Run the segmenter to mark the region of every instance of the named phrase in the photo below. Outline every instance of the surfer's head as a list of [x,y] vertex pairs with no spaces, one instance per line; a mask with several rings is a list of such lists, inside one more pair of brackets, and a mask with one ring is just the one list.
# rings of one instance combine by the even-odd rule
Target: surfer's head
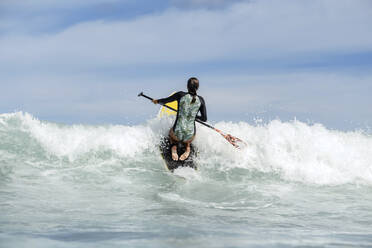
[[193,96],[193,98],[191,102],[192,103],[194,103],[196,101],[196,97],[197,93],[196,93],[199,87],[199,81],[196,77],[192,77],[188,80],[187,84],[188,92],[189,93]]

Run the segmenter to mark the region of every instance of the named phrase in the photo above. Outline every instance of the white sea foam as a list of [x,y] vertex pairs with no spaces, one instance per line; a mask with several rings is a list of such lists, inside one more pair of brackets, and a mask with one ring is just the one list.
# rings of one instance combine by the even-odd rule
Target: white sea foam
[[202,148],[202,159],[206,159],[212,154],[217,157],[212,159],[221,162],[225,168],[237,168],[256,169],[263,172],[273,172],[280,173],[284,179],[319,184],[340,184],[360,181],[372,183],[372,137],[360,132],[345,132],[330,130],[319,124],[309,125],[299,121],[285,122],[275,120],[266,125],[253,126],[243,122],[235,124],[229,123],[217,123],[217,127],[243,139],[249,144],[245,150],[237,150],[228,144],[216,134],[201,132],[196,143]]
[[[340,246],[369,247],[371,219],[370,215],[372,178],[371,173],[371,137],[360,132],[345,132],[328,130],[321,125],[308,125],[299,121],[289,122],[274,121],[261,126],[244,123],[216,123],[216,127],[243,139],[248,145],[245,149],[239,150],[233,147],[216,132],[198,125],[195,145],[199,151],[197,159],[198,171],[187,168],[176,169],[173,175],[166,171],[158,147],[161,136],[166,135],[173,119],[153,119],[142,125],[135,126],[115,125],[96,126],[88,125],[63,125],[39,120],[29,114],[19,112],[0,115],[0,244],[10,247],[40,246],[77,247],[95,246],[114,247],[176,247],[202,246],[211,242],[222,243],[219,247],[234,246],[238,238],[241,242],[240,247],[247,247],[247,235],[259,245],[270,247],[274,244],[291,246],[294,238],[313,241],[315,236],[325,244],[336,244]],[[199,237],[209,237],[202,242],[189,243]],[[346,238],[338,234],[349,233]]]
[[[198,164],[202,167],[222,171],[229,171],[237,168],[253,171],[278,174],[282,179],[300,182],[318,184],[372,183],[372,137],[361,132],[346,132],[330,130],[319,124],[311,125],[298,121],[288,122],[275,120],[265,125],[254,126],[244,122],[236,123],[221,122],[216,124],[216,127],[226,132],[243,139],[248,145],[245,149],[239,150],[230,145],[217,133],[207,128],[198,126],[197,135],[195,143],[199,150]],[[158,159],[159,154],[157,146],[161,135],[165,135],[171,124],[171,120],[164,120],[154,119],[142,125],[135,126],[113,125],[99,126],[77,125],[61,125],[39,120],[27,113],[18,112],[16,113],[0,115],[0,129],[3,135],[13,135],[9,130],[17,130],[28,135],[39,143],[47,154],[59,157],[66,157],[73,160],[86,153],[109,150],[121,157],[136,158],[146,155]]]
[[2,115],[0,120],[12,119],[16,119],[20,121],[19,129],[23,131],[27,132],[43,146],[45,150],[51,154],[58,156],[66,156],[74,160],[78,155],[92,151],[114,150],[119,156],[133,156],[153,147],[154,133],[149,126],[128,126],[116,125],[98,126],[76,125],[59,125],[54,123],[44,122],[39,120],[27,113],[17,112],[19,113]]

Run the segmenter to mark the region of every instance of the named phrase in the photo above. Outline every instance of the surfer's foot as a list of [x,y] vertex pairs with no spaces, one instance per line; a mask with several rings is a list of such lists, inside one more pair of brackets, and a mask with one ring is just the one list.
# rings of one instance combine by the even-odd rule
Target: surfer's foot
[[177,148],[177,147],[178,146],[174,145],[171,150],[172,150],[172,158],[174,161],[178,161],[179,157],[178,159]]
[[189,157],[190,153],[190,146],[187,146],[186,151],[180,156],[180,160],[183,161],[187,159]]

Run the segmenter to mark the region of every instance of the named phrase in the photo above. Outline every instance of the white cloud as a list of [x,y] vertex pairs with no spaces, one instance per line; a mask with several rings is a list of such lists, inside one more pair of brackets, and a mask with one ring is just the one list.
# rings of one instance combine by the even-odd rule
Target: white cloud
[[206,7],[207,8],[216,8],[225,7],[229,5],[233,4],[237,2],[248,2],[251,0],[171,0],[171,3],[178,7],[194,8]]
[[[319,113],[331,113],[340,114],[344,112],[351,113],[356,110],[354,105],[359,105],[359,111],[372,114],[372,109],[367,109],[362,106],[372,101],[368,93],[372,86],[372,75],[361,76],[330,73],[291,73],[267,75],[252,75],[220,76],[216,77],[210,76],[202,79],[205,85],[201,84],[201,90],[205,89],[204,93],[212,104],[220,110],[230,110],[232,106],[236,106],[237,112],[241,112],[244,108],[256,109],[262,105],[272,110],[283,110],[294,113],[304,113],[313,111]],[[226,102],[222,99],[228,99]]]
[[[206,101],[210,121],[229,120],[233,117],[237,120],[252,120],[252,116],[285,116],[291,119],[297,117],[304,121],[308,119],[317,121],[327,125],[331,122],[341,123],[337,127],[343,126],[344,121],[365,122],[372,124],[372,115],[370,91],[372,84],[372,75],[346,75],[327,73],[286,73],[267,75],[203,75],[199,77],[201,83],[198,94],[202,95]],[[147,78],[120,78],[110,79],[102,75],[53,75],[28,77],[20,76],[6,87],[2,87],[0,103],[0,109],[21,110],[29,112],[42,119],[50,119],[52,115],[61,118],[52,120],[75,122],[105,122],[116,119],[120,124],[120,118],[125,117],[132,120],[146,120],[156,115],[158,107],[143,98],[138,98],[137,94],[141,91],[154,98],[166,97],[170,92],[178,90],[186,90],[186,78],[175,76]]]
[[99,9],[123,5],[124,5],[131,0],[92,0],[88,1],[80,0],[67,0],[63,1],[55,0],[22,0],[18,1],[8,0],[0,0],[0,35],[13,34],[20,33],[27,34],[49,32],[59,32],[62,28],[86,18],[88,19],[94,17],[94,11]]
[[[24,0],[20,1],[8,0],[2,0],[0,3],[0,7],[3,9],[18,9],[21,11],[30,10],[30,7],[34,11],[46,10],[59,9],[65,9],[78,8],[87,6],[91,6],[96,4],[107,3],[116,3],[120,1],[120,0],[92,0],[88,1],[80,0],[66,0],[62,1],[56,0]],[[121,0],[122,1],[129,1],[127,0]]]
[[[14,107],[31,112],[39,117],[64,114],[68,120],[79,120],[81,113],[97,118],[110,114],[134,115],[132,105],[138,91],[147,89],[155,97],[166,96],[170,91],[182,89],[185,80],[183,72],[167,77],[164,67],[173,63],[184,65],[208,61],[258,61],[265,67],[264,61],[285,61],[289,57],[295,57],[299,54],[358,53],[372,50],[372,9],[371,2],[360,0],[342,0],[284,1],[267,0],[263,1],[238,2],[226,8],[169,9],[163,12],[141,16],[131,20],[111,22],[99,21],[81,23],[54,34],[31,35],[3,35],[0,39],[0,70],[2,75],[0,81],[1,91],[0,108],[7,109]],[[264,72],[264,76],[248,76],[240,71],[240,75],[233,76],[224,72],[215,77],[205,72],[201,79],[201,93],[206,99],[212,119],[223,118],[227,114],[251,113],[261,109],[276,113],[283,111],[292,117],[299,113],[309,116],[316,114],[339,120],[345,115],[352,120],[370,120],[372,114],[370,109],[371,101],[369,95],[372,77],[367,77],[324,74],[314,74],[268,75],[273,73]],[[136,78],[112,75],[103,68],[149,67],[162,64],[162,73],[151,75],[139,71]],[[147,118],[154,110],[152,104],[137,104]],[[124,96],[115,93],[126,92]],[[97,72],[97,67],[104,71]]]
[[253,3],[238,3],[226,9],[220,10],[200,10],[184,11],[172,9],[159,14],[143,16],[131,21],[105,22],[101,21],[83,23],[69,28],[60,33],[40,36],[9,36],[1,38],[0,42],[1,64],[10,66],[39,64],[44,65],[73,66],[96,65],[118,65],[156,63],[197,62],[209,60],[240,59],[265,59],[285,57],[301,53],[326,53],[337,52],[348,53],[372,50],[372,34],[370,30],[372,23],[372,10],[366,1],[336,0],[292,1],[273,1],[257,1]]

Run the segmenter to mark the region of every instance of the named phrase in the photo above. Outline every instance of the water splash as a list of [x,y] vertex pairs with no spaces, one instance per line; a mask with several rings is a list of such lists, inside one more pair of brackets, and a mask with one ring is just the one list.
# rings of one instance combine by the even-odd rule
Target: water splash
[[[195,144],[199,150],[198,164],[204,176],[231,178],[248,178],[255,174],[279,176],[283,180],[314,184],[327,185],[353,183],[361,183],[372,184],[372,137],[361,132],[346,132],[330,130],[319,124],[311,125],[298,121],[286,122],[275,120],[267,124],[253,126],[245,122],[235,123],[224,122],[216,123],[216,127],[241,138],[249,144],[245,150],[238,150],[226,142],[220,135],[205,127],[198,126]],[[114,156],[132,161],[139,168],[146,167],[149,161],[159,163],[160,157],[157,146],[162,135],[166,135],[167,131],[171,125],[172,120],[165,120],[153,119],[142,125],[135,126],[113,125],[98,126],[82,125],[63,125],[39,120],[28,113],[19,112],[0,115],[0,149],[3,159],[20,156],[23,160],[29,162],[53,158],[58,161],[67,160],[75,165],[82,160],[90,162],[93,156],[101,164],[106,162]],[[158,170],[163,169],[160,163]]]

